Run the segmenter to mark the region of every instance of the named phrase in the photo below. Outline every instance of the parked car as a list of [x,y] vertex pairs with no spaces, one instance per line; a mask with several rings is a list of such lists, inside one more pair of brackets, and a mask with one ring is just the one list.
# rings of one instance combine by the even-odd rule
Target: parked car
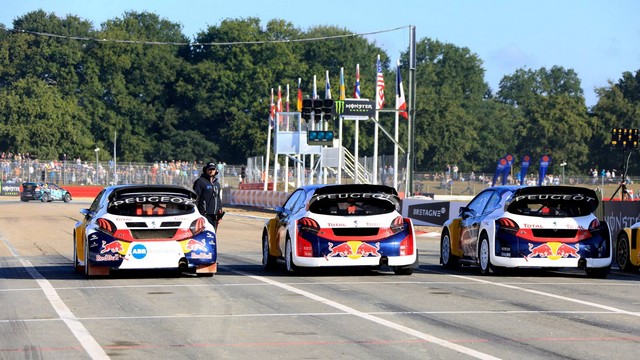
[[118,185],[105,188],[96,197],[89,208],[79,210],[84,218],[75,224],[73,233],[75,270],[89,276],[109,275],[111,270],[122,269],[175,269],[183,272],[190,271],[202,276],[212,276],[217,270],[217,249],[215,228],[197,211],[196,203],[197,194],[187,187],[172,185]]
[[20,195],[20,200],[26,202],[30,200],[39,200],[43,202],[59,201],[70,202],[72,199],[70,192],[54,183],[44,182],[25,182],[21,184]]
[[472,199],[469,204],[461,209],[458,217],[444,223],[441,234],[441,264],[448,268],[455,268],[461,264],[479,265],[481,274],[506,268],[582,268],[589,276],[600,277],[609,274],[612,257],[612,244],[609,226],[604,222],[600,222],[594,214],[599,202],[595,192],[588,188],[563,186],[536,186],[530,187],[498,186],[485,189]]
[[384,266],[390,267],[397,274],[411,275],[418,263],[418,253],[412,221],[408,218],[403,218],[400,212],[399,198],[395,189],[389,186],[361,184],[349,185],[309,185],[298,188],[289,196],[282,206],[276,208],[277,213],[274,218],[266,221],[262,235],[263,265],[264,269],[273,269],[281,262],[289,273],[299,268],[354,267],[369,267],[378,269]]

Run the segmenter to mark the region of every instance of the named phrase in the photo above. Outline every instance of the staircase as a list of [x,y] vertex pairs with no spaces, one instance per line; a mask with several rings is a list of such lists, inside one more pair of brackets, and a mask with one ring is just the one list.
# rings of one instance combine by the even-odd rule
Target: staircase
[[[342,147],[343,155],[343,165],[342,169],[345,174],[349,177],[353,179],[358,183],[370,183],[371,175],[360,163],[356,161],[354,155],[349,152],[345,147]],[[358,166],[357,169],[358,176],[356,180],[355,173],[356,165]]]

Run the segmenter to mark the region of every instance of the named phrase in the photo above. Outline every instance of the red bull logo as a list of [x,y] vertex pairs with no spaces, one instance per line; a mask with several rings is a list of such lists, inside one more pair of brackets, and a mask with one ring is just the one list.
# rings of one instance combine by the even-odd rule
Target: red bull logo
[[100,250],[100,254],[103,254],[108,252],[113,253],[118,253],[123,251],[124,250],[122,244],[118,241],[114,241],[107,244],[103,239],[102,244],[102,249]]
[[339,244],[335,246],[333,243],[329,242],[329,254],[325,255],[325,258],[336,257],[334,256],[344,257],[348,257],[354,259],[362,257],[370,257],[368,256],[380,257],[381,256],[379,252],[380,248],[380,244],[378,241],[375,245],[371,245],[370,243],[358,241],[348,241]]
[[190,251],[202,251],[206,252],[207,250],[206,244],[206,240],[202,240],[200,241],[193,239],[189,239],[186,245],[186,249]]
[[374,246],[366,242],[362,242],[358,247],[356,251],[356,254],[364,257],[369,256],[373,256],[380,257],[380,255],[378,251],[380,249],[380,245],[378,241]]
[[531,258],[535,257],[546,258],[553,260],[570,257],[574,258],[578,258],[581,256],[578,254],[579,248],[579,244],[575,244],[574,246],[559,242],[548,242],[535,246],[531,243],[528,244],[529,248],[530,254],[527,255],[527,258]]

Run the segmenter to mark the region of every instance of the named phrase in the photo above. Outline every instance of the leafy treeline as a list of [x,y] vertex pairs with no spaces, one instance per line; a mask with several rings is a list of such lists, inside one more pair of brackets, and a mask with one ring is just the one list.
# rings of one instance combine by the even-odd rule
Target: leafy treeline
[[[360,64],[362,97],[374,99],[375,59],[380,53],[385,71],[387,108],[395,105],[395,61],[375,44],[358,35],[319,41],[269,42],[351,34],[345,27],[317,26],[304,31],[283,20],[270,20],[264,26],[258,18],[228,19],[199,33],[193,42],[183,34],[181,25],[147,12],[128,12],[95,28],[92,23],[74,16],[62,18],[37,10],[14,20],[11,30],[0,24],[0,151],[29,152],[43,159],[58,158],[67,153],[68,158],[91,158],[95,147],[112,150],[116,131],[118,161],[197,160],[217,159],[236,164],[244,163],[247,157],[265,154],[271,89],[289,85],[293,109],[299,77],[306,97],[311,93],[313,76],[317,75],[319,95],[324,96],[324,73],[329,70],[334,99],[338,93],[340,67],[344,67],[347,93],[352,93],[356,64]],[[549,153],[556,164],[567,161],[567,171],[584,173],[591,168],[621,169],[623,151],[609,147],[612,127],[640,128],[640,70],[628,69],[617,82],[596,90],[600,100],[592,109],[587,108],[577,72],[560,66],[536,69],[522,68],[503,77],[497,90],[488,88],[481,59],[469,49],[427,38],[417,43],[415,156],[417,171],[442,171],[447,164],[457,164],[461,171],[492,172],[498,159],[509,153],[516,157],[516,167],[522,155],[529,154],[535,159]],[[371,156],[373,148],[373,124],[360,126],[359,154]],[[343,145],[353,150],[354,122],[345,122]],[[408,49],[400,58],[406,94],[408,91]],[[381,134],[379,154],[392,154],[394,144]],[[392,133],[393,114],[383,112],[381,122]],[[632,157],[630,172],[639,174],[640,162]],[[85,40],[76,38],[128,40],[124,42]],[[400,139],[406,139],[406,123],[402,121]],[[211,46],[198,44],[249,42]],[[107,159],[112,155],[106,149],[100,157]],[[35,33],[57,34],[63,37],[44,36]],[[175,43],[159,45],[142,42]]]

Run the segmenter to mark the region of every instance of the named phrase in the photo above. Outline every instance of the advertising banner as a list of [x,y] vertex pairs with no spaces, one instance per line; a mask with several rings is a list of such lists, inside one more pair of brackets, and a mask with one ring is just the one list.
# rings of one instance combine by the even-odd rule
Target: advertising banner
[[12,182],[4,182],[0,181],[0,196],[18,196],[19,194],[20,188],[20,184]]

